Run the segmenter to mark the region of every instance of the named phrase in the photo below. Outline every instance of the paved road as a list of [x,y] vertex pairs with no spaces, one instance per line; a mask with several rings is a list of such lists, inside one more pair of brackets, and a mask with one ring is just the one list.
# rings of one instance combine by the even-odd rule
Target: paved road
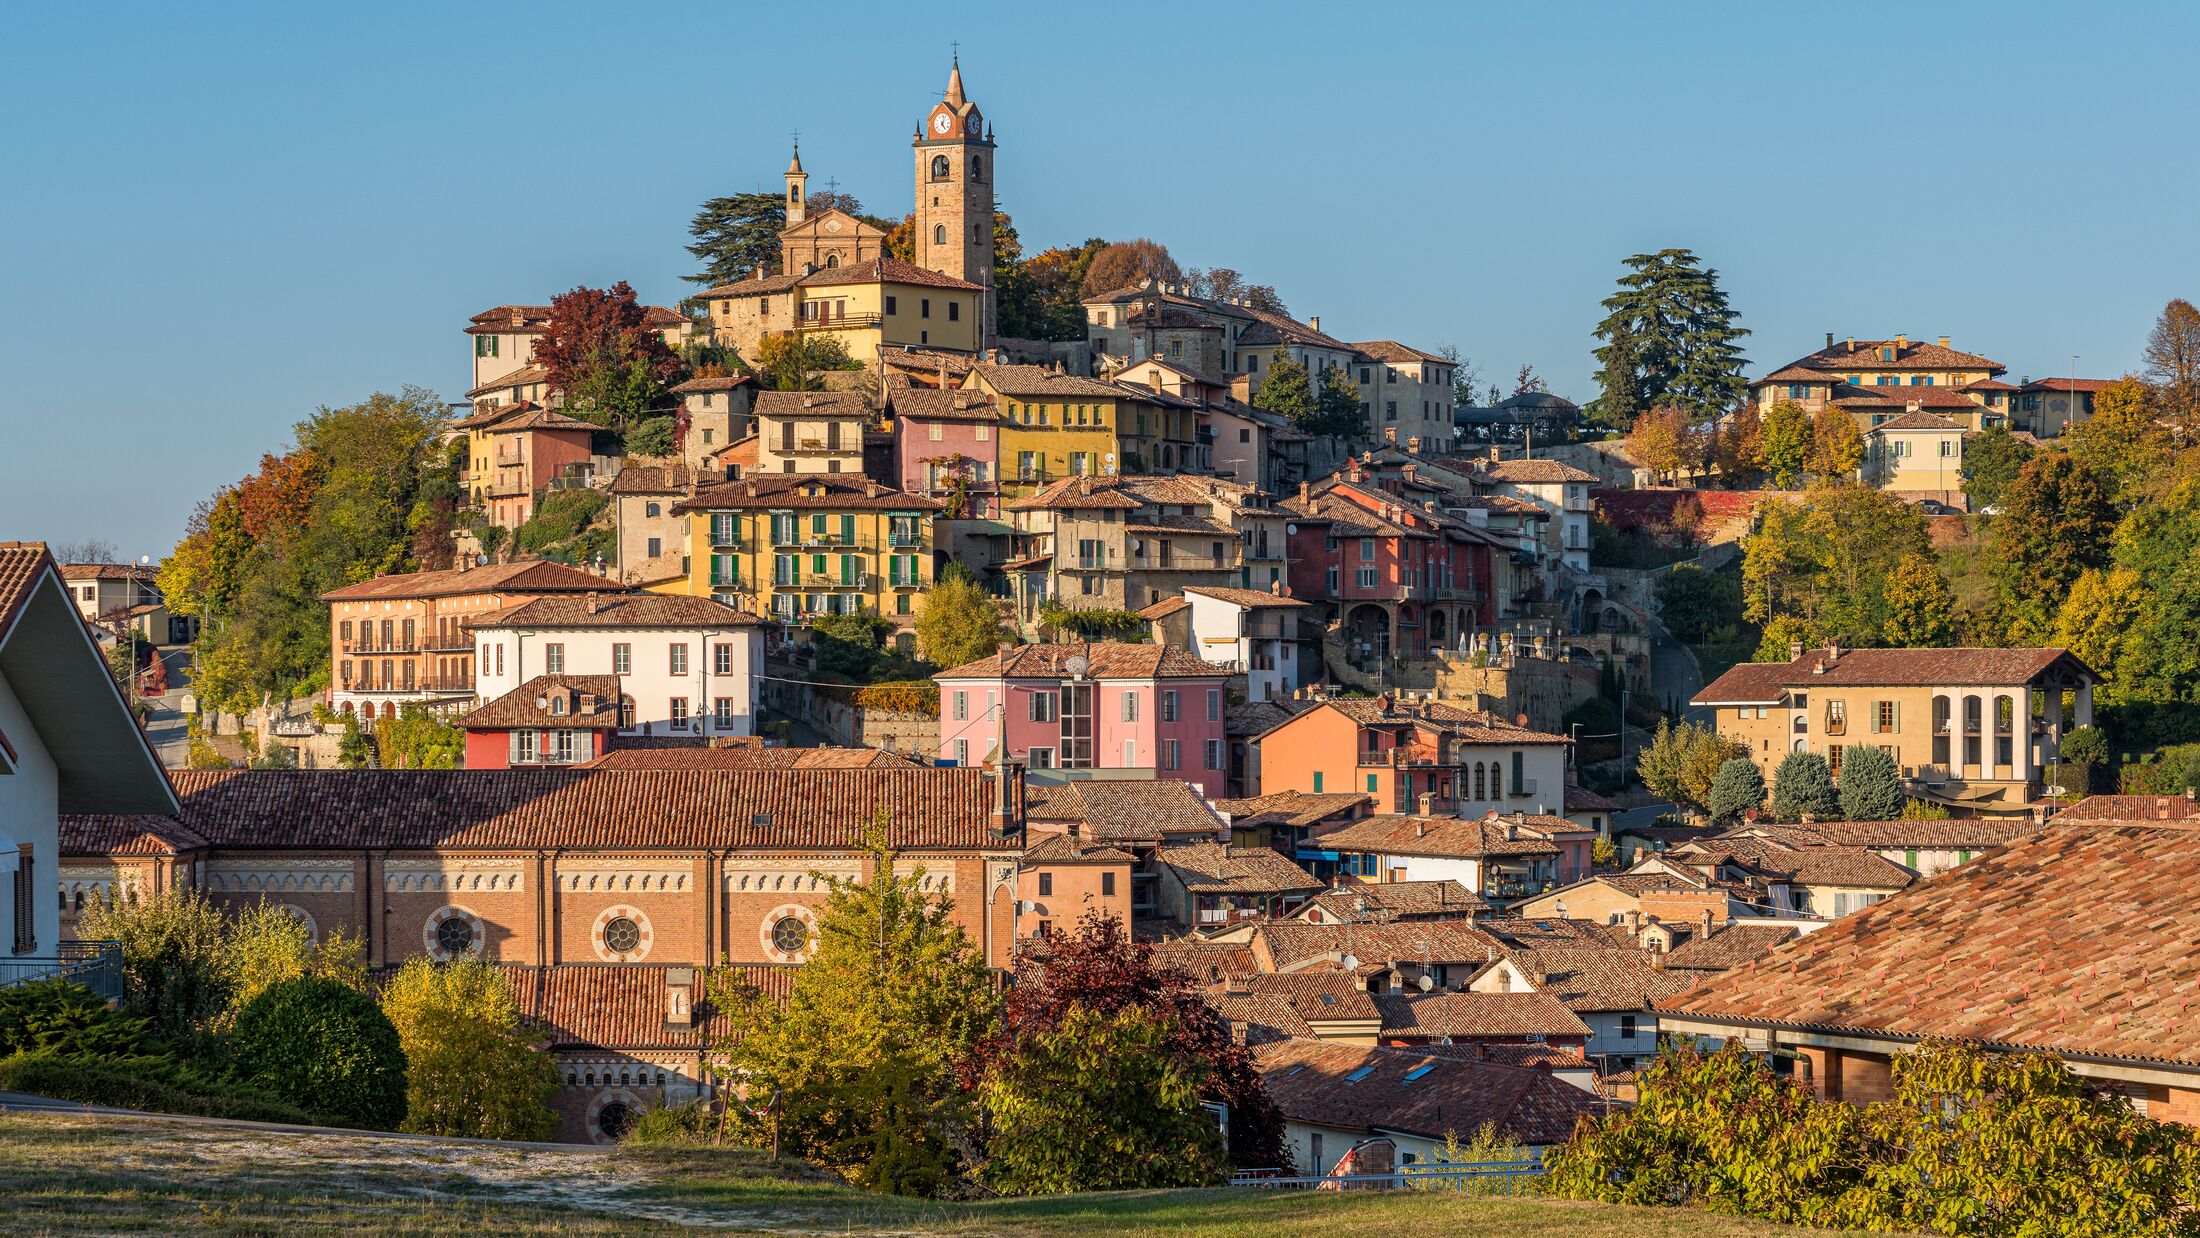
[[187,720],[180,707],[190,681],[190,651],[186,646],[155,650],[156,654],[164,659],[170,692],[150,698],[153,708],[146,725],[147,733],[162,764],[171,769],[185,768],[188,763]]

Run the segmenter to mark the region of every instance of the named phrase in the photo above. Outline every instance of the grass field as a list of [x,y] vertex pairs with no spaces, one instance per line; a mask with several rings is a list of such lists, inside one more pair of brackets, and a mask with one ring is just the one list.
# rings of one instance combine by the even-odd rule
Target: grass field
[[725,1232],[1061,1235],[1102,1232],[1186,1235],[1386,1235],[1416,1231],[1529,1238],[1717,1238],[1805,1232],[1701,1214],[1530,1200],[1482,1200],[1383,1192],[1263,1194],[1240,1190],[1149,1192],[965,1204],[933,1204],[874,1197],[738,1152],[525,1149],[453,1142],[275,1133],[138,1118],[16,1115],[0,1119],[0,1233],[168,1233],[193,1230],[236,1233],[603,1234],[709,1229]]

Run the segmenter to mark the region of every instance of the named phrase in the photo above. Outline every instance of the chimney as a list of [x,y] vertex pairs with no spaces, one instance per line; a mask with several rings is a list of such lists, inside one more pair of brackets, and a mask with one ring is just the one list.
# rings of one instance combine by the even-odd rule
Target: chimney
[[1829,640],[1826,655],[1822,664],[1827,667],[1835,666],[1841,655],[1841,649],[1837,643]]
[[[1426,822],[1417,822],[1415,825],[1415,838],[1418,839],[1424,837],[1427,830]],[[1425,801],[1430,797],[1424,796],[1423,815],[1427,815],[1427,807]]]
[[1489,447],[1488,454],[1488,462],[1492,464],[1501,462],[1501,448],[1498,444],[1493,444]]
[[586,614],[593,615],[600,613],[601,603],[599,594],[592,590],[585,595],[586,601]]
[[1701,933],[1704,938],[1708,938],[1713,934],[1714,918],[1714,913],[1711,908],[1707,907],[1702,910],[1700,918]]
[[1627,930],[1631,937],[1639,938],[1642,927],[1642,914],[1638,908],[1625,912],[1625,923]]
[[1854,352],[1856,343],[1855,338],[1852,336],[1847,338],[1847,347],[1849,351]]
[[597,705],[597,694],[584,692],[579,696],[579,712],[584,715],[589,715],[595,712]]
[[1907,349],[1909,345],[1909,339],[1906,334],[1898,334],[1895,341],[1898,351]]
[[1422,440],[1418,435],[1409,437],[1407,441],[1406,449],[1409,454],[1417,455],[1421,452]]
[[1004,671],[1013,648],[1013,644],[1002,642],[997,645],[997,656],[1003,665]]
[[1423,792],[1417,798],[1417,808],[1420,816],[1434,816],[1435,794],[1428,792]]
[[766,278],[766,266],[761,262],[755,267],[754,278],[760,280]]
[[1950,336],[1943,335],[1938,337],[1938,345],[1944,349],[1950,347]]
[[1830,351],[1833,347],[1834,343],[1834,333],[1828,331],[1825,335],[1825,348]]
[[1791,641],[1789,647],[1790,662],[1798,661],[1803,655],[1804,649],[1803,642],[1799,641]]
[[1303,480],[1298,483],[1298,497],[1301,503],[1305,503],[1310,502],[1310,497],[1311,489],[1310,482]]
[[1321,320],[1318,315],[1312,316],[1308,319],[1308,326],[1314,331],[1319,332],[1321,329]]

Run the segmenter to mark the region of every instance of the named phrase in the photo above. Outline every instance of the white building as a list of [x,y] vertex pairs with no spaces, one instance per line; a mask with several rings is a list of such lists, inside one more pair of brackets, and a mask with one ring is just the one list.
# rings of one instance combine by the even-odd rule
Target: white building
[[1246,699],[1253,702],[1289,698],[1304,681],[1298,659],[1298,620],[1309,604],[1295,598],[1253,589],[1186,586],[1182,593],[1188,605],[1190,651],[1202,659],[1247,675]]
[[1529,502],[1548,513],[1551,549],[1566,567],[1585,572],[1590,569],[1590,523],[1594,505],[1588,490],[1599,481],[1595,475],[1551,459],[1498,460],[1499,448],[1491,447],[1491,459],[1480,469],[1480,477],[1490,484],[1497,495]]
[[11,954],[0,956],[0,986],[54,971],[59,951],[59,814],[174,814],[180,811],[160,764],[121,695],[77,608],[80,598],[71,595],[43,543],[0,542],[0,909]]
[[618,676],[621,735],[744,736],[755,733],[763,661],[763,619],[707,598],[643,593],[543,598],[475,624],[477,698],[494,702],[539,674]]

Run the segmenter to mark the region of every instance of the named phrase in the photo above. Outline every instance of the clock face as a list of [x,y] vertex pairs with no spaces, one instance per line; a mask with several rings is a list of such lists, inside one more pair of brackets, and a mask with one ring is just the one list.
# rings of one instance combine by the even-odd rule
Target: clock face
[[936,133],[943,135],[948,133],[953,124],[952,117],[944,111],[935,115],[932,127]]
[[968,117],[966,124],[966,133],[975,136],[980,132],[981,122],[980,118],[975,112]]

